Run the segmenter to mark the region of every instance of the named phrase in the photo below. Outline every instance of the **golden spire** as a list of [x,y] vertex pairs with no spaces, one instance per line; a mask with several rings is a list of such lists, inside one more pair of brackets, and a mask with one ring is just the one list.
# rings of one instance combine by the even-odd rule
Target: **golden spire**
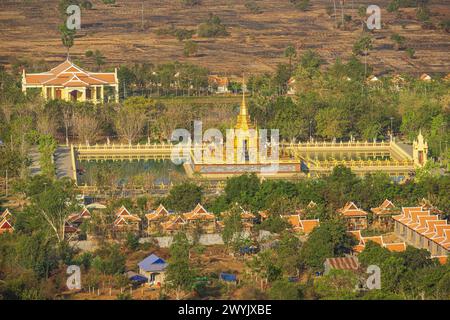
[[243,97],[242,95],[242,100],[236,126],[235,128],[238,129],[247,130],[252,127],[251,122],[250,124],[250,119],[246,103],[244,85],[245,87],[245,79],[243,75],[242,90]]

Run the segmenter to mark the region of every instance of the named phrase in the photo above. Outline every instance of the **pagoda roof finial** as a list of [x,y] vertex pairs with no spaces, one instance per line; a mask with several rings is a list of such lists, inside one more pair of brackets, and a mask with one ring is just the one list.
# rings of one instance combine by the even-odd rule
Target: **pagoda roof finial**
[[248,114],[248,113],[245,96],[245,92],[244,88],[245,84],[245,74],[243,74],[242,87],[241,85],[242,95],[242,101],[240,111],[240,115],[245,116],[249,115]]
[[252,127],[251,122],[250,124],[250,119],[246,102],[245,95],[245,89],[244,91],[245,83],[245,78],[243,74],[242,91],[242,100],[238,117],[237,121],[236,128],[237,129],[247,130]]

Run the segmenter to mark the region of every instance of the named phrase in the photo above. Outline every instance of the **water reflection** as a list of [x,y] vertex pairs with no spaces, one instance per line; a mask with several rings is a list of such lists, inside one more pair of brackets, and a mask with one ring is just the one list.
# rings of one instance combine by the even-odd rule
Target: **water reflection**
[[79,184],[84,185],[96,186],[100,187],[105,186],[127,187],[142,188],[140,187],[148,188],[154,185],[177,183],[186,179],[186,175],[182,165],[175,165],[169,160],[142,160],[140,161],[104,161],[100,162],[88,161],[81,161],[78,166],[79,172]]

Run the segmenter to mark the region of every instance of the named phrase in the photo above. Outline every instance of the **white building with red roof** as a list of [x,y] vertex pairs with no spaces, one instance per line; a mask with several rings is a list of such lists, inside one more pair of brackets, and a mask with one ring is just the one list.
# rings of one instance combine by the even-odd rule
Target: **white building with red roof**
[[28,89],[36,88],[41,90],[42,96],[47,100],[58,99],[75,102],[83,102],[87,101],[95,103],[103,103],[108,95],[105,91],[111,89],[111,96],[115,102],[119,102],[119,83],[117,73],[117,69],[112,73],[92,72],[86,71],[76,65],[68,59],[62,63],[49,71],[41,73],[31,73],[27,74],[24,68],[22,78],[22,90],[25,94]]

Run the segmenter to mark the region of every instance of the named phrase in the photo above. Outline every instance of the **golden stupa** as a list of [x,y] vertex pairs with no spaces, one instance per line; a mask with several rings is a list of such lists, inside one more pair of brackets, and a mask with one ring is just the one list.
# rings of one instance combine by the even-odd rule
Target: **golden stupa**
[[258,134],[257,129],[251,122],[246,102],[245,93],[244,87],[242,90],[242,101],[240,107],[239,115],[237,117],[237,122],[235,128],[235,144],[234,142],[235,150],[235,161],[239,163],[246,162],[257,162],[258,156]]

